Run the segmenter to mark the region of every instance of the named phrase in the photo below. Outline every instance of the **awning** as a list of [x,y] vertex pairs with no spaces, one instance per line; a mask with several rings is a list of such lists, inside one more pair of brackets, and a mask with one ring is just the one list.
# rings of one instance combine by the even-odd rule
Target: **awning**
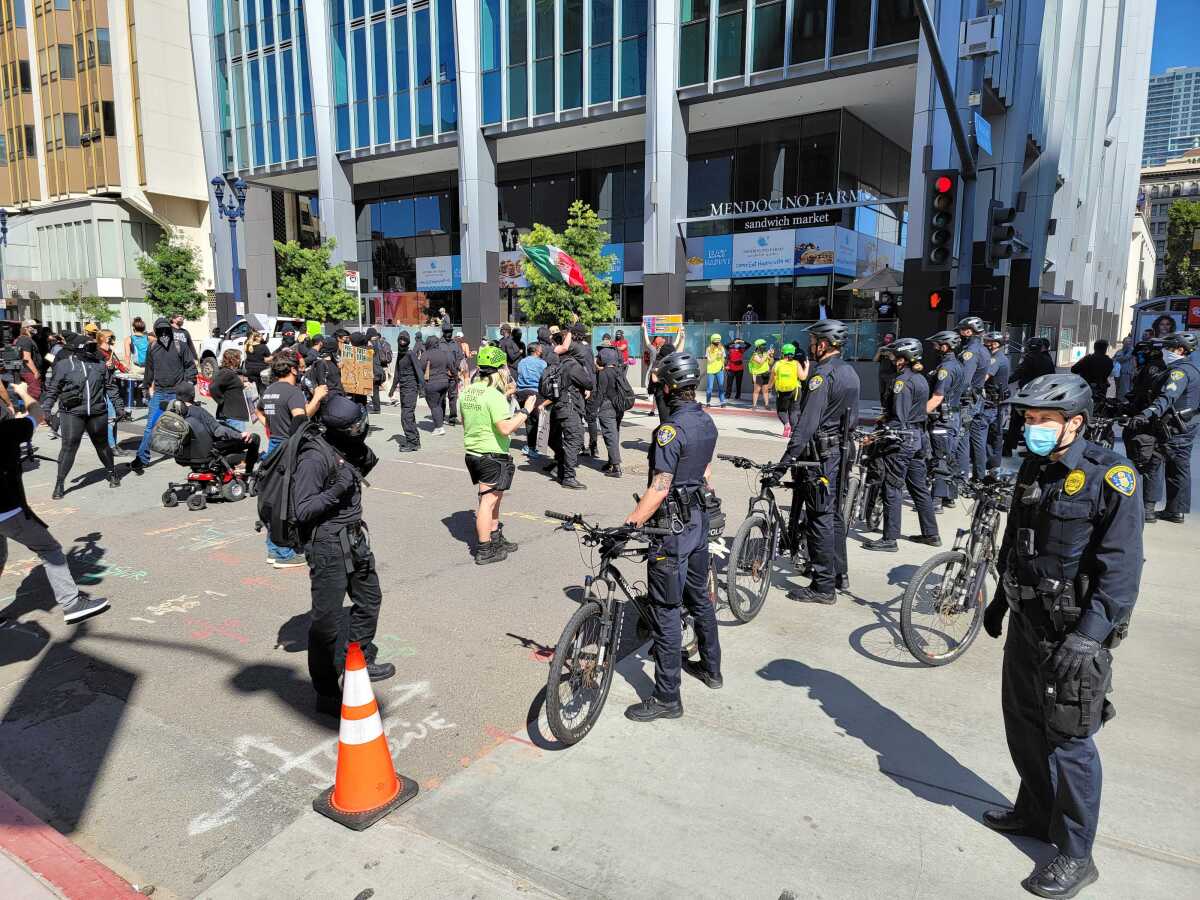
[[898,293],[902,290],[902,273],[889,266],[884,267],[871,274],[855,280],[837,289],[842,290],[873,291],[881,292]]

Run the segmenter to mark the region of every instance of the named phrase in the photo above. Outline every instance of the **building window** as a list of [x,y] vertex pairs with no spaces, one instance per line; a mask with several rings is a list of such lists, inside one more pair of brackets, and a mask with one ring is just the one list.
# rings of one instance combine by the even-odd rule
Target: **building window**
[[[111,65],[111,48],[108,28],[96,28],[96,41],[97,59],[100,65]],[[89,53],[89,66],[91,62]]]
[[34,126],[30,125],[23,125],[25,157],[30,158],[36,158],[37,154],[36,139],[36,132]]
[[679,85],[682,87],[706,82],[708,69],[708,38],[709,0],[681,0],[680,20],[681,24],[679,72]]
[[415,72],[416,78],[417,124],[418,136],[433,135],[434,127],[432,101],[432,50],[429,7],[424,7],[415,11],[415,24],[414,45],[417,54]]
[[784,58],[783,36],[785,31],[786,4],[781,0],[756,0],[754,17],[753,71],[762,71],[782,67]]
[[491,124],[500,122],[502,118],[501,51],[501,33],[500,0],[481,0],[480,7],[480,56],[482,103],[482,123]]
[[584,5],[582,0],[562,0],[563,18],[561,38],[562,44],[561,77],[562,90],[561,109],[573,109],[583,106],[582,63],[583,54],[582,45]]
[[22,93],[31,93],[32,87],[30,64],[28,60],[18,60],[18,67],[20,89]]
[[871,0],[837,0],[834,16],[832,55],[838,55],[867,49],[869,34]]
[[919,18],[916,11],[916,0],[891,0],[891,2],[882,3],[878,6],[876,33],[876,45],[879,46],[915,40],[919,37]]
[[76,148],[80,146],[80,137],[79,118],[77,113],[63,113],[63,127],[66,147],[71,148]]
[[408,16],[400,16],[392,19],[393,69],[395,104],[395,139],[400,140],[408,140],[411,136],[409,86]]
[[58,67],[61,78],[65,80],[73,80],[75,76],[75,70],[74,49],[71,44],[57,44]]
[[745,12],[745,4],[739,0],[718,0],[718,10],[715,64],[715,76],[716,80],[742,75],[744,70]]
[[101,105],[102,112],[103,132],[104,136],[109,137],[116,137],[115,114],[114,102],[110,101],[103,101]]
[[827,26],[828,6],[826,0],[795,0],[795,7],[793,15],[791,54],[791,63],[824,59]]
[[352,30],[352,62],[354,73],[354,99],[355,147],[368,147],[371,142],[368,103],[369,90],[368,73],[367,28],[363,25]]
[[508,115],[510,119],[521,119],[527,116],[527,94],[528,90],[527,71],[527,0],[505,0],[508,4],[508,102],[509,106]]
[[438,40],[438,79],[440,131],[444,133],[455,131],[457,126],[457,67],[455,55],[453,0],[437,0],[436,13]]
[[554,71],[555,31],[554,0],[534,0],[534,115],[553,113],[555,102],[555,76]]
[[593,104],[611,102],[613,95],[613,0],[591,0],[591,29],[589,102]]
[[[54,0],[54,8],[59,11],[70,11],[70,0]],[[14,0],[14,2],[21,2],[21,0]]]
[[643,96],[646,92],[646,62],[647,46],[646,37],[648,16],[646,0],[621,0],[621,23],[620,98]]
[[373,97],[375,124],[375,134],[374,139],[376,144],[385,144],[391,142],[391,129],[390,112],[391,102],[389,86],[389,61],[387,53],[387,20],[379,20],[372,23],[372,53],[374,86]]

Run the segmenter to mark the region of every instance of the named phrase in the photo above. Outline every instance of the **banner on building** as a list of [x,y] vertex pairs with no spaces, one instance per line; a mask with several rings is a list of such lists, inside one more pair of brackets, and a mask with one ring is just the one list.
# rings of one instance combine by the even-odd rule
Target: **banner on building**
[[422,257],[416,258],[416,271],[417,287],[419,291],[448,291],[461,289],[461,261],[458,255],[452,256]]

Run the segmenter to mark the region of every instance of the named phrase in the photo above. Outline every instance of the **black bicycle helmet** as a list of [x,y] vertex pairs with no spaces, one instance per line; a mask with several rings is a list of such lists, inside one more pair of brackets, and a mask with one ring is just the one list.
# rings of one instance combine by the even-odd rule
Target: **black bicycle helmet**
[[890,352],[895,356],[907,360],[910,364],[920,361],[923,354],[923,350],[921,342],[913,338],[902,338],[893,342],[887,349]]
[[997,331],[992,331],[984,334],[982,338],[984,342],[991,343],[1004,344],[1008,338],[1003,332]]
[[848,336],[848,328],[841,320],[827,319],[819,321],[807,329],[808,333],[817,340],[825,340],[835,347],[844,346]]
[[981,318],[974,316],[968,316],[959,321],[956,326],[956,330],[971,329],[975,335],[980,335],[984,330],[985,326]]
[[931,335],[927,340],[929,343],[937,345],[944,344],[949,346],[952,352],[958,351],[962,344],[962,338],[956,331],[944,330]]
[[1021,410],[1035,409],[1061,411],[1067,418],[1081,414],[1087,417],[1091,417],[1093,406],[1093,394],[1091,386],[1080,376],[1071,374],[1048,374],[1037,377],[1018,390],[1011,402],[1014,408]]
[[1187,331],[1173,333],[1162,339],[1162,346],[1166,349],[1182,349],[1185,354],[1190,354],[1196,351],[1198,344],[1197,336],[1195,332]]
[[1049,340],[1043,337],[1035,337],[1027,340],[1025,344],[1025,350],[1030,353],[1047,352],[1051,349]]
[[694,387],[698,384],[701,378],[701,365],[698,359],[686,351],[675,351],[665,356],[656,363],[655,369],[659,382],[665,386],[675,389]]

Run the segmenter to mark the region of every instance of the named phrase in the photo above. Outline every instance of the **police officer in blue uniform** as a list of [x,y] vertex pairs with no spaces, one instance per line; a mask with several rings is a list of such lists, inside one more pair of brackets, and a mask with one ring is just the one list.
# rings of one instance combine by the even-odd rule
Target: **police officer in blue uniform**
[[695,387],[700,381],[702,369],[699,360],[686,352],[675,352],[661,358],[654,369],[668,406],[668,414],[655,430],[649,447],[649,486],[626,521],[630,525],[670,528],[673,533],[651,548],[648,558],[648,592],[654,617],[651,626],[656,688],[649,698],[626,709],[625,717],[641,723],[661,718],[678,718],[684,713],[680,698],[681,644],[681,605],[692,615],[698,642],[700,661],[682,660],[682,667],[713,690],[722,687],[720,647],[714,608],[706,590],[709,565],[707,509],[703,500],[718,436],[714,422],[695,400]]
[[982,336],[990,357],[987,376],[984,386],[984,417],[988,425],[986,466],[989,473],[995,474],[1001,465],[1004,439],[1007,432],[1010,413],[1010,362],[1004,350],[1006,336],[1001,331],[991,331]]
[[[1179,332],[1167,336],[1162,343],[1162,355],[1165,368],[1151,388],[1151,403],[1129,422],[1130,433],[1152,433],[1156,439],[1156,447],[1142,471],[1145,477],[1145,516],[1147,521],[1163,521],[1182,525],[1190,508],[1190,461],[1193,443],[1200,424],[1200,371],[1189,357],[1197,348],[1197,336],[1191,332]],[[1161,495],[1159,475],[1165,463],[1166,500],[1164,510],[1158,514],[1155,507]]]
[[1022,782],[1013,809],[984,812],[983,823],[998,832],[1031,836],[1054,844],[1058,854],[1021,883],[1037,897],[1070,898],[1099,877],[1091,855],[1099,816],[1102,770],[1093,735],[1115,713],[1105,696],[1111,688],[1112,651],[1126,635],[1139,588],[1143,560],[1141,486],[1129,459],[1084,438],[1085,423],[1092,410],[1092,388],[1077,374],[1039,376],[1018,391],[1012,403],[1023,416],[1025,440],[1029,453],[1019,472],[998,561],[1002,587],[985,612],[984,626],[991,637],[1000,637],[1005,612],[1012,611],[1002,669],[1002,706],[1009,752]]
[[957,473],[957,454],[962,428],[960,407],[966,382],[964,369],[956,354],[962,343],[961,337],[955,331],[943,330],[926,339],[942,356],[939,366],[931,372],[930,398],[927,405],[930,429],[930,441],[933,459],[933,496],[936,508],[954,507],[957,496],[957,484],[954,478]]
[[819,468],[796,469],[795,480],[801,485],[793,492],[793,504],[804,502],[807,515],[806,536],[812,585],[788,592],[789,599],[833,605],[836,601],[835,589],[849,590],[846,556],[846,523],[842,517],[840,500],[849,448],[849,434],[857,423],[861,385],[856,371],[840,354],[849,333],[846,325],[839,320],[827,319],[818,322],[808,329],[811,367],[808,378],[801,386],[798,412],[793,408],[793,430],[781,462],[819,461]]
[[884,472],[883,539],[863,542],[864,549],[896,553],[900,529],[903,491],[906,485],[914,503],[920,524],[920,533],[907,539],[932,546],[941,545],[937,522],[929,489],[923,442],[929,396],[929,385],[926,379],[913,371],[912,366],[921,360],[923,354],[921,342],[912,338],[901,338],[889,347],[898,370],[892,388],[883,398],[884,410],[881,420],[883,424],[905,432],[904,443],[882,458]]
[[987,443],[989,424],[984,414],[984,386],[988,376],[991,358],[981,339],[985,325],[979,317],[969,316],[960,321],[956,327],[963,342],[959,356],[963,366],[965,383],[962,408],[964,426],[957,449],[958,469],[965,477],[973,477],[978,481],[986,475]]

